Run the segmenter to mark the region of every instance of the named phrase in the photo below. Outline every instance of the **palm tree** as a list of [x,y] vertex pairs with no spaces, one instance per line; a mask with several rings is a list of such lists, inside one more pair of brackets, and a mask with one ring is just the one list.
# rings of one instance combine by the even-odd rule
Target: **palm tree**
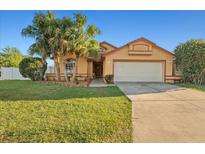
[[7,47],[3,49],[2,48],[2,52],[0,52],[0,67],[18,67],[19,65],[19,64],[24,57],[23,56],[19,50],[17,48],[13,47]]
[[58,20],[52,12],[49,11],[45,13],[39,12],[36,13],[31,25],[29,25],[25,28],[22,31],[22,35],[25,36],[29,37],[34,38],[36,42],[30,47],[29,52],[35,52],[41,55],[44,60],[46,59],[46,57],[54,58],[55,65],[56,71],[56,79],[59,80],[60,80],[60,75],[59,56],[59,51],[57,50],[58,48],[54,46],[53,42],[54,41],[50,41],[55,37],[56,33],[55,34],[58,24]]
[[[73,24],[72,20],[68,17],[64,17],[63,19],[59,20],[60,19],[56,20],[55,28],[54,26],[53,28],[53,32],[54,36],[49,41],[49,43],[52,49],[52,51],[56,51],[54,55],[54,61],[56,58],[56,60],[60,58],[63,55],[68,54],[66,53],[70,52],[69,48],[69,44],[68,41],[70,41],[66,39],[67,37],[67,30],[71,28]],[[66,81],[68,81],[67,73],[66,69],[64,69],[64,73]],[[59,71],[60,71],[60,69],[59,65],[56,65],[56,70]]]
[[30,46],[28,51],[29,55],[33,55],[32,56],[36,54],[37,55],[41,56],[42,60],[44,63],[46,67],[45,67],[43,71],[42,69],[42,75],[44,80],[45,78],[45,73],[47,69],[47,63],[46,59],[50,56],[49,55],[47,52],[48,49],[47,49],[46,45],[42,39],[42,41],[38,40],[38,42],[34,43]]
[[[32,53],[37,53],[42,56],[44,60],[48,57],[53,58],[56,70],[56,78],[59,82],[60,78],[60,57],[68,53],[68,52],[75,53],[76,57],[76,63],[72,79],[73,80],[75,79],[76,73],[77,64],[79,57],[87,57],[92,56],[97,54],[99,50],[99,45],[95,38],[96,34],[100,34],[100,30],[93,25],[87,25],[87,20],[86,16],[79,14],[74,14],[74,21],[68,17],[64,17],[63,19],[59,19],[55,17],[54,13],[49,11],[45,13],[37,12],[31,25],[28,26],[22,30],[22,35],[34,38],[36,42],[30,47],[29,51],[32,55]],[[66,68],[64,71],[66,81],[68,81]]]
[[98,55],[99,47],[99,43],[95,40],[95,36],[99,34],[100,34],[100,30],[95,26],[94,25],[90,25],[86,26],[87,24],[87,17],[83,15],[79,14],[75,14],[72,26],[68,30],[67,28],[66,34],[67,46],[70,52],[74,53],[76,56],[76,62],[72,78],[72,81],[74,81],[76,77],[76,70],[78,66],[78,59],[81,57],[95,57]]

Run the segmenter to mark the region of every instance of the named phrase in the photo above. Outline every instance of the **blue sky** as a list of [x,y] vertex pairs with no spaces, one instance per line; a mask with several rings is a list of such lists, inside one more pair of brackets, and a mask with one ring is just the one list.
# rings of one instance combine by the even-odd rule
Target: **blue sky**
[[[54,11],[59,18],[66,16],[72,16],[73,13],[80,12],[88,16],[88,24],[94,24],[102,31],[101,35],[97,37],[97,41],[107,41],[111,43],[116,46],[121,46],[132,40],[136,39],[140,37],[144,37],[154,42],[160,46],[172,52],[176,46],[180,43],[184,42],[190,39],[205,39],[205,11],[70,11]],[[27,38],[21,36],[21,30],[28,25],[31,24],[35,11],[0,11],[0,50],[8,46],[13,47],[17,47],[23,54],[27,54],[27,50],[34,40]],[[51,65],[51,61],[49,61],[50,66]]]

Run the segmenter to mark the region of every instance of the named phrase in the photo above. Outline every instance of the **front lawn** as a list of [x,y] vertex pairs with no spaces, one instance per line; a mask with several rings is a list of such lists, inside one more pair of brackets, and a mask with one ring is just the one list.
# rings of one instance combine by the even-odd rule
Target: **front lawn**
[[188,88],[196,89],[202,91],[204,91],[205,93],[205,86],[201,85],[199,85],[188,83],[181,83],[177,85]]
[[37,83],[30,81],[0,81],[0,142],[132,142],[131,113],[131,104],[129,101],[117,87],[97,88],[72,88],[56,85],[49,85]]

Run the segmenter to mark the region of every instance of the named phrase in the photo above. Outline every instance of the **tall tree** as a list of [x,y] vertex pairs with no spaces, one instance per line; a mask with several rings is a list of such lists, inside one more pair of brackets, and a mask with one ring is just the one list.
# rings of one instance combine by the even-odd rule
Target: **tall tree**
[[76,56],[76,62],[73,75],[72,77],[72,81],[74,81],[76,76],[76,72],[78,65],[78,61],[80,57],[95,57],[98,55],[99,47],[99,43],[95,40],[96,35],[100,34],[100,31],[96,26],[92,25],[87,25],[87,18],[85,15],[79,14],[74,14],[74,18],[73,23],[71,28],[67,29],[66,33],[67,47],[68,47],[70,52],[74,53]]
[[44,69],[43,68],[42,72],[43,76],[42,74],[43,79],[45,79],[45,73],[47,69],[47,63],[46,59],[50,56],[49,55],[47,52],[47,48],[45,44],[44,45],[44,41],[38,40],[38,42],[34,43],[30,46],[28,52],[30,56],[31,54],[31,56],[35,55],[35,54],[40,56],[43,62],[45,67],[43,67]]
[[18,67],[19,65],[19,64],[23,58],[23,56],[20,51],[16,48],[12,47],[6,47],[8,48],[4,48],[2,51],[1,53],[0,51],[0,67]]
[[[86,57],[98,54],[99,48],[99,43],[95,40],[95,36],[101,33],[99,29],[93,25],[87,25],[87,20],[86,16],[79,14],[75,14],[73,21],[70,17],[65,17],[61,19],[56,18],[52,12],[49,11],[45,13],[37,12],[31,25],[28,26],[22,30],[22,35],[35,38],[36,42],[30,47],[30,52],[38,52],[41,56],[53,58],[54,60],[56,71],[56,79],[60,81],[60,66],[59,64],[61,56],[66,54],[69,52],[76,54],[76,63],[74,71],[73,80],[75,79],[76,73],[77,64],[79,57]],[[67,77],[66,70],[64,70],[66,80],[68,80]]]
[[[57,18],[55,27],[53,27],[53,31],[54,37],[50,39],[50,41],[49,42],[53,52],[54,51],[55,51],[54,58],[55,63],[59,62],[60,61],[59,58],[63,55],[68,54],[66,53],[70,52],[69,47],[69,40],[67,38],[67,30],[71,28],[73,24],[72,20],[68,17],[64,17],[63,19],[58,19]],[[64,66],[64,74],[66,81],[68,81],[67,72]],[[59,65],[56,65],[56,70],[60,72],[60,68]]]
[[60,80],[60,69],[59,65],[58,52],[52,43],[54,42],[50,41],[55,37],[56,33],[55,33],[57,28],[58,22],[58,21],[53,12],[48,11],[48,12],[45,13],[39,12],[36,13],[31,25],[29,25],[25,28],[22,31],[22,35],[25,36],[29,37],[34,38],[36,42],[30,47],[29,52],[32,53],[37,53],[42,56],[42,59],[46,60],[46,57],[54,58],[55,64],[56,69],[57,67],[56,74],[56,79],[59,80]]

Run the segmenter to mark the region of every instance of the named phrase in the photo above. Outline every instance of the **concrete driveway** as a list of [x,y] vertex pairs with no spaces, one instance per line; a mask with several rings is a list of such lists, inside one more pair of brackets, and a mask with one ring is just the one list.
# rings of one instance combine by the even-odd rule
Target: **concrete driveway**
[[205,93],[197,90],[183,88],[176,86],[167,84],[159,83],[117,83],[117,85],[127,96],[132,102],[132,107],[133,111],[132,115],[133,129],[133,138],[134,142],[205,142]]

